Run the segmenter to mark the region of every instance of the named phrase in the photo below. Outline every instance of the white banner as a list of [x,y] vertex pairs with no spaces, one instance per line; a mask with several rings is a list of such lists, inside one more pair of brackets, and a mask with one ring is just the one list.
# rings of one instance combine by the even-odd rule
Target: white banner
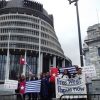
[[90,77],[91,78],[96,77],[96,70],[94,65],[89,65],[91,66],[84,66],[82,69],[83,72],[85,73],[86,77]]
[[13,89],[11,90],[16,89],[17,89],[18,85],[18,81],[12,80],[5,80],[4,88],[9,89]]
[[[60,96],[64,94],[68,94],[66,97],[64,95],[64,99],[65,98],[69,98],[69,94],[84,94],[88,93],[86,91],[85,79],[85,75],[81,75],[80,77],[72,78],[67,79],[69,78],[64,79],[66,78],[62,79],[64,78],[58,78],[57,76],[56,81],[56,98],[60,98]],[[86,98],[86,96],[81,96],[77,95],[79,96],[74,96],[74,98]],[[73,98],[73,96],[70,96],[70,98]]]

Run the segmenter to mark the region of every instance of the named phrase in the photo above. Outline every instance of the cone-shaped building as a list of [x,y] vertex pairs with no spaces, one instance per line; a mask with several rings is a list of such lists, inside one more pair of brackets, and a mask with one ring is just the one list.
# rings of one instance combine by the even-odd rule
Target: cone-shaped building
[[[9,1],[4,0],[0,1],[0,80],[4,80],[6,78],[15,79],[17,75],[18,75],[23,72],[27,74],[28,71],[30,66],[32,72],[38,74],[42,73],[40,72],[45,72],[49,71],[49,68],[51,65],[55,67],[57,66],[59,67],[64,66],[68,66],[71,64],[71,60],[65,57],[64,53],[59,42],[57,37],[55,33],[53,22],[53,16],[48,14],[45,9],[44,9],[42,4],[33,1],[25,0],[11,0]],[[25,60],[27,64],[23,65],[22,65],[19,63],[20,57],[24,57]]]

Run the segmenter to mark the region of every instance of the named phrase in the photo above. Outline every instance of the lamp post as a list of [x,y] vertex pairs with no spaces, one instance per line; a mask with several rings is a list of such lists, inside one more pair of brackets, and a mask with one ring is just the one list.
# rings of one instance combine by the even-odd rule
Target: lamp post
[[75,3],[76,8],[77,20],[78,31],[79,41],[79,48],[80,56],[80,60],[81,66],[84,66],[83,59],[82,46],[81,34],[80,25],[79,15],[78,6],[78,0],[68,0],[69,2],[69,4]]

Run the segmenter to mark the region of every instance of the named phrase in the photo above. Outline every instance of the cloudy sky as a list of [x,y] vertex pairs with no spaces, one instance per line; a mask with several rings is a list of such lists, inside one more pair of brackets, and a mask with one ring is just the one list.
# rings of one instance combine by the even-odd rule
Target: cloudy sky
[[[73,64],[77,64],[80,65],[79,52],[78,36],[77,27],[76,10],[75,6],[74,5],[74,4],[69,5],[69,4],[68,0],[34,0],[37,1],[43,4],[43,6],[47,11],[49,14],[53,14],[54,18],[54,25],[56,34],[61,44],[62,48],[64,51],[65,55],[69,57],[72,60]],[[80,22],[81,32],[82,42],[83,42],[87,34],[87,30],[88,26],[92,26],[93,24],[97,24],[100,20],[100,0],[79,0],[79,8]]]

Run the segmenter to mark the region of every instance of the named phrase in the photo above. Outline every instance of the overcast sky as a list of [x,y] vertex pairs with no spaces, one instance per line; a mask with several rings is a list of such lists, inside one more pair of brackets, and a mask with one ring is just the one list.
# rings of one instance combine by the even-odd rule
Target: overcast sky
[[[49,14],[53,14],[54,18],[54,25],[56,34],[61,44],[62,48],[64,51],[65,55],[69,57],[72,61],[73,65],[74,64],[80,65],[79,52],[78,36],[77,27],[76,10],[75,6],[74,5],[74,4],[69,5],[69,4],[68,0],[34,0],[37,1],[43,4],[43,6]],[[87,32],[86,32],[88,27],[98,23],[100,19],[100,0],[79,0],[78,5],[79,3],[79,7],[80,23],[81,32],[82,42],[83,42],[87,34]]]

